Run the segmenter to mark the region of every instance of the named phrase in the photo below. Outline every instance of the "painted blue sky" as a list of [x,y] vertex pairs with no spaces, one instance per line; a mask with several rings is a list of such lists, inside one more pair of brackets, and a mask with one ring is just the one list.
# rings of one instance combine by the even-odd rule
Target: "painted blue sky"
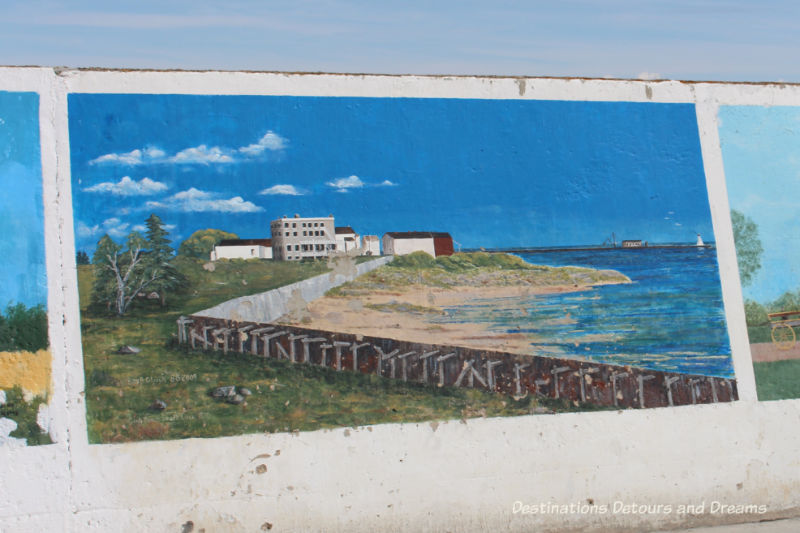
[[411,230],[448,231],[462,248],[599,244],[615,233],[618,239],[641,239],[651,242],[694,242],[696,232],[713,241],[694,107],[677,104],[489,100],[251,96],[93,95],[69,95],[70,136],[77,248],[91,253],[104,232],[119,241],[154,212],[168,224],[176,244],[198,229],[215,228],[237,233],[241,238],[269,237],[269,221],[283,215],[322,216],[334,214],[337,225],[351,225],[360,235]]
[[800,234],[797,230],[800,225],[800,202],[795,193],[800,182],[800,107],[723,106],[719,109],[720,135],[730,207],[748,215],[757,224],[763,248],[762,267],[755,277],[751,285],[743,288],[744,297],[764,303],[774,300],[786,291],[800,290]]
[[0,64],[102,67],[410,73],[426,73],[665,78],[712,80],[787,81],[800,82],[800,41],[797,37],[800,3],[789,0],[664,0],[648,1],[632,0],[494,1],[458,0],[425,1],[307,0],[229,0],[223,1],[157,0],[3,0],[3,26],[0,35]]
[[9,303],[23,303],[28,306],[46,304],[47,293],[46,272],[44,253],[44,235],[41,164],[38,113],[38,95],[31,93],[0,92],[0,237],[0,291],[0,310],[4,310]]

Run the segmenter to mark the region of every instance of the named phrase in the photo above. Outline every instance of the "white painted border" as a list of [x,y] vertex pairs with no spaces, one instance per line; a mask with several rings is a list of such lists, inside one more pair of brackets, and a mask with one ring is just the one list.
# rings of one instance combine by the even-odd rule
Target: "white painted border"
[[756,386],[745,319],[744,306],[739,275],[724,173],[722,154],[719,140],[717,116],[718,105],[712,101],[704,100],[696,105],[697,118],[713,223],[726,319],[731,347],[734,371],[736,377],[740,401],[757,401]]
[[36,515],[39,523],[53,530],[66,528],[69,497],[69,459],[67,418],[65,407],[67,395],[63,380],[69,355],[64,340],[63,314],[64,298],[59,289],[62,284],[60,231],[57,218],[53,216],[59,204],[55,192],[57,162],[53,148],[56,137],[51,118],[55,108],[52,88],[54,76],[51,69],[37,68],[0,68],[0,91],[37,93],[39,100],[39,129],[41,160],[46,273],[48,288],[47,306],[51,359],[51,381],[48,405],[50,435],[55,444],[8,449],[0,446],[0,531],[5,522],[13,523],[19,516]]
[[[101,71],[0,69],[0,80],[16,79],[29,71],[50,80],[57,159],[58,216],[60,223],[64,332],[66,402],[71,486],[54,490],[50,509],[70,509],[57,519],[68,522],[71,530],[175,531],[191,519],[196,529],[258,531],[266,521],[289,531],[468,530],[551,531],[567,527],[579,530],[636,530],[692,524],[756,520],[765,516],[610,515],[604,516],[512,515],[513,501],[568,504],[573,502],[666,504],[726,502],[767,504],[769,517],[800,513],[800,462],[796,454],[800,401],[756,402],[740,293],[716,122],[718,105],[800,105],[800,86],[566,79],[409,76],[312,75],[276,73]],[[741,402],[654,409],[456,421],[440,424],[387,424],[367,428],[109,445],[87,445],[72,219],[66,96],[68,92],[162,94],[166,93],[455,98],[536,99],[696,103],[728,324]],[[15,514],[0,513],[0,526],[21,524],[33,531],[44,521],[25,499]],[[256,460],[268,466],[266,474],[255,472]],[[36,478],[42,470],[24,465]],[[12,478],[14,488],[23,480]]]

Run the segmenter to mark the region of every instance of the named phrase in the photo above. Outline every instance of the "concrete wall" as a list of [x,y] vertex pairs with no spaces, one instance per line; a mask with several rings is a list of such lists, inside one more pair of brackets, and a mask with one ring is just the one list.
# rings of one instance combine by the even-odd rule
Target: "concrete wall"
[[354,266],[352,258],[341,258],[341,263],[335,259],[331,261],[334,266],[334,271],[259,294],[233,299],[211,308],[195,313],[199,316],[257,322],[271,322],[288,313],[301,310],[307,302],[321,297],[329,290],[391,261],[394,257],[381,257]]
[[[781,84],[738,84],[570,79],[318,75],[273,73],[84,71],[43,68],[1,68],[0,91],[36,91],[40,96],[42,163],[45,191],[51,349],[53,353],[50,431],[55,445],[0,450],[0,530],[5,531],[477,531],[634,531],[690,525],[752,521],[800,514],[800,465],[796,454],[800,430],[800,399],[758,403],[747,340],[716,118],[719,105],[800,106],[800,86]],[[719,260],[726,313],[740,402],[656,409],[383,425],[372,427],[112,445],[90,445],[87,436],[71,202],[67,97],[74,92],[106,93],[269,94],[308,96],[369,96],[618,101],[695,104]]]

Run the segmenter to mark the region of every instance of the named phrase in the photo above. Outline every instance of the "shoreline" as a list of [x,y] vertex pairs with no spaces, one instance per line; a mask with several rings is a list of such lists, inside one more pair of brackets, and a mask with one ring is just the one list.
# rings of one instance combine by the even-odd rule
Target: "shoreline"
[[307,308],[280,318],[279,322],[308,328],[377,337],[395,337],[391,333],[396,331],[398,340],[434,344],[440,344],[528,355],[561,356],[550,345],[546,351],[535,346],[538,337],[531,334],[493,331],[487,323],[461,322],[438,323],[430,319],[446,314],[446,308],[485,299],[524,298],[571,292],[592,291],[595,286],[607,284],[598,283],[593,285],[553,285],[545,286],[513,285],[477,287],[473,286],[459,286],[445,289],[416,284],[406,287],[402,291],[374,290],[368,294],[348,296],[327,296],[307,303]]

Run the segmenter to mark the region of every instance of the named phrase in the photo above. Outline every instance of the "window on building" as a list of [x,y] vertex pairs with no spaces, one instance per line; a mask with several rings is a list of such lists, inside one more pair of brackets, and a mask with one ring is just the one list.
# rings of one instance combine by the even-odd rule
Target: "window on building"
[[295,228],[296,228],[296,223],[292,223],[292,227]]
[[285,232],[285,236],[288,237],[289,236],[289,232],[287,232],[289,231]]
[[297,236],[299,234],[296,232],[297,231],[293,232],[293,236]]
[[295,251],[299,251],[300,250],[300,246],[299,245],[295,245]]
[[305,231],[302,232],[303,236],[306,236],[307,232]]
[[288,223],[284,223],[284,227],[286,228],[290,227],[288,225]]

